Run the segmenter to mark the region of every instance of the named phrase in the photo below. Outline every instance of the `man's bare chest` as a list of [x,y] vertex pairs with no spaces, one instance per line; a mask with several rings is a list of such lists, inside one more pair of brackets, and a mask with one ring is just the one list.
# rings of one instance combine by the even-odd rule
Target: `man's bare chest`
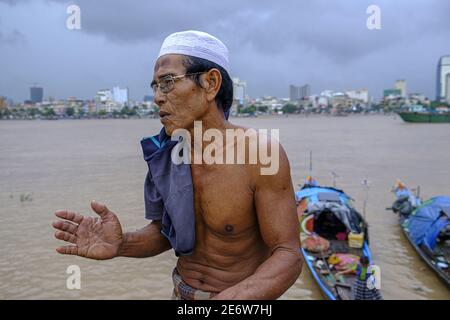
[[240,168],[231,168],[227,166],[216,166],[218,167],[204,169],[200,167],[191,167],[194,187],[194,201],[197,223],[202,223],[213,232],[225,236],[238,235],[253,227],[256,223],[256,219],[254,207],[254,191],[252,187],[251,176],[249,172],[243,166]]

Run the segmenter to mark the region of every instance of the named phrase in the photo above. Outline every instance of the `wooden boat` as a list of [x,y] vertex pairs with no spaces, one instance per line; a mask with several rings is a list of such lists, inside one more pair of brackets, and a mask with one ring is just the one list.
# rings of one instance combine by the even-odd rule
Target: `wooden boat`
[[418,196],[413,194],[405,185],[398,181],[394,189],[397,198],[391,209],[399,215],[400,225],[406,237],[412,246],[422,259],[436,274],[450,289],[450,197],[446,196],[438,196],[430,199],[424,202]]
[[[300,234],[302,245],[301,252],[308,268],[324,296],[331,300],[352,300],[352,286],[357,277],[355,273],[340,274],[339,272],[343,266],[336,262],[336,257],[343,261],[347,259],[348,264],[358,263],[361,256],[367,256],[371,262],[371,252],[369,247],[368,226],[365,220],[354,208],[351,203],[352,199],[341,190],[330,187],[318,186],[316,181],[309,177],[301,189],[296,193],[297,209],[300,226]],[[352,241],[353,236],[357,238],[356,245]],[[315,240],[318,244],[314,247]]]

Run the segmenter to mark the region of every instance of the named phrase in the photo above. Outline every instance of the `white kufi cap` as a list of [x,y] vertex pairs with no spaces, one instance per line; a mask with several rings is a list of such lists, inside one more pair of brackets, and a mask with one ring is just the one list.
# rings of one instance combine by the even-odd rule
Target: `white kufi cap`
[[215,63],[225,69],[229,73],[228,49],[219,39],[205,32],[189,30],[190,31],[177,32],[166,37],[161,47],[158,57],[168,54],[181,54],[205,59]]

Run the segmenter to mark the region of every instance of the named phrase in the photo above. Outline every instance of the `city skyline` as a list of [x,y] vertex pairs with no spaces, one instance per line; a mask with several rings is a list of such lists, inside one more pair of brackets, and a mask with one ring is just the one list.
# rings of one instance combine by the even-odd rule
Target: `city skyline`
[[[247,93],[247,82],[236,77],[231,80],[233,80],[233,99],[245,107],[248,102],[252,100],[269,99],[273,98],[295,102],[303,100],[312,100],[325,97],[338,96],[345,96],[349,99],[355,99],[366,104],[371,103],[376,101],[367,88],[351,89],[340,92],[332,89],[323,90],[319,93],[315,92],[311,93],[311,87],[308,83],[301,86],[289,84],[289,97],[279,97],[268,95],[257,97],[250,97]],[[383,102],[387,99],[395,99],[399,98],[406,99],[410,97],[414,100],[420,97],[420,101],[433,101],[445,103],[450,103],[450,55],[440,57],[438,65],[436,86],[437,92],[435,99],[429,97],[419,92],[407,92],[407,79],[400,79],[396,80],[393,86],[383,90],[383,94],[379,102]],[[131,99],[129,93],[129,87],[122,88],[113,85],[112,89],[102,89],[98,90],[93,98],[78,99],[75,95],[67,98],[43,97],[44,88],[35,83],[30,88],[30,96],[29,100],[24,100],[23,104],[47,104],[52,101],[65,101],[69,100],[90,101],[101,102],[107,105],[115,104],[124,106],[131,102],[153,102],[153,96],[146,95],[141,99]],[[18,103],[4,95],[0,95],[7,104],[12,105]]]
[[450,22],[446,13],[450,12],[450,2],[442,0],[436,0],[428,3],[399,1],[394,4],[387,1],[378,1],[381,11],[381,30],[368,30],[366,26],[368,1],[353,3],[338,1],[332,3],[321,1],[299,3],[294,1],[287,1],[282,4],[231,1],[224,4],[201,3],[203,10],[200,14],[194,5],[176,1],[154,5],[143,1],[130,4],[122,1],[100,2],[76,1],[81,10],[81,30],[66,29],[67,4],[55,1],[0,0],[0,94],[17,101],[28,100],[30,87],[34,82],[45,88],[45,95],[64,99],[73,96],[83,99],[92,99],[100,88],[111,88],[119,84],[130,88],[130,99],[140,100],[146,95],[152,95],[149,84],[153,75],[153,65],[163,38],[172,32],[187,29],[199,29],[212,33],[224,41],[230,50],[231,76],[243,79],[247,82],[246,93],[251,97],[272,96],[289,97],[289,84],[309,84],[315,94],[327,89],[344,92],[352,89],[367,88],[373,97],[380,99],[385,89],[390,87],[397,79],[407,79],[409,92],[420,92],[434,100],[436,89],[436,69],[439,58],[450,53],[450,46],[446,40],[450,32]]
[[[369,92],[367,88],[350,88],[341,91],[330,88],[316,92],[312,91],[309,84],[305,84],[301,86],[289,85],[289,94],[280,96],[266,94],[261,96],[249,96],[246,92],[247,82],[238,78],[233,78],[233,91],[234,99],[240,100],[240,102],[268,98],[286,99],[292,101],[296,101],[316,97],[331,95],[346,95],[350,97],[358,95],[360,100],[369,101],[381,101],[389,95],[399,96],[405,98],[411,95],[422,95],[427,99],[439,101],[435,96],[428,97],[420,92],[406,92],[406,85],[407,81],[404,79],[396,80],[393,86],[386,86],[379,98],[374,99],[374,95]],[[15,101],[6,95],[0,93],[0,96],[17,104],[38,103],[56,101],[78,100],[89,101],[97,101],[99,93],[110,95],[110,100],[122,103],[129,101],[144,102],[153,101],[153,94],[146,94],[142,97],[131,97],[127,86],[123,89],[116,85],[110,88],[97,89],[93,96],[85,98],[72,95],[65,97],[57,97],[44,95],[44,86],[35,84],[29,87],[28,97],[22,101]],[[447,86],[450,86],[450,80],[443,83]],[[403,88],[398,88],[399,83],[402,83]],[[37,95],[41,97],[37,99],[32,97]],[[441,102],[445,102],[445,99],[441,99]],[[450,78],[450,72],[447,76]],[[35,92],[39,89],[39,93]]]

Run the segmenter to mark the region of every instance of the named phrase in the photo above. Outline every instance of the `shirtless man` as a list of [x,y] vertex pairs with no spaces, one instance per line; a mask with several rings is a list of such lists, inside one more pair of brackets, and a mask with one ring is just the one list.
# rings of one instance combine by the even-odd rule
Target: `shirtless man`
[[[210,293],[213,299],[275,299],[281,296],[296,280],[300,274],[302,263],[299,251],[299,232],[294,193],[291,180],[289,163],[285,153],[281,148],[278,173],[271,175],[260,175],[260,165],[207,164],[190,164],[194,193],[195,225],[195,244],[192,254],[179,256],[176,270],[183,283],[195,290]],[[225,120],[224,109],[230,109],[230,97],[224,98],[223,77],[229,77],[225,70],[214,64],[218,68],[207,68],[193,77],[189,75],[195,61],[189,56],[181,54],[166,54],[157,59],[154,69],[153,87],[155,91],[155,102],[160,108],[161,121],[169,137],[175,129],[182,128],[189,130],[193,136],[194,121],[202,121],[203,129],[215,128],[224,133],[226,129],[240,128]],[[93,201],[90,206],[100,217],[94,218],[64,210],[54,213],[61,219],[52,224],[57,230],[54,237],[75,244],[57,248],[58,253],[76,255],[92,259],[103,260],[120,256],[141,258],[154,256],[171,249],[171,244],[161,232],[161,221],[153,221],[139,231],[123,233],[118,217],[104,205]],[[168,90],[167,83],[161,84],[168,75],[180,78],[173,79]]]

